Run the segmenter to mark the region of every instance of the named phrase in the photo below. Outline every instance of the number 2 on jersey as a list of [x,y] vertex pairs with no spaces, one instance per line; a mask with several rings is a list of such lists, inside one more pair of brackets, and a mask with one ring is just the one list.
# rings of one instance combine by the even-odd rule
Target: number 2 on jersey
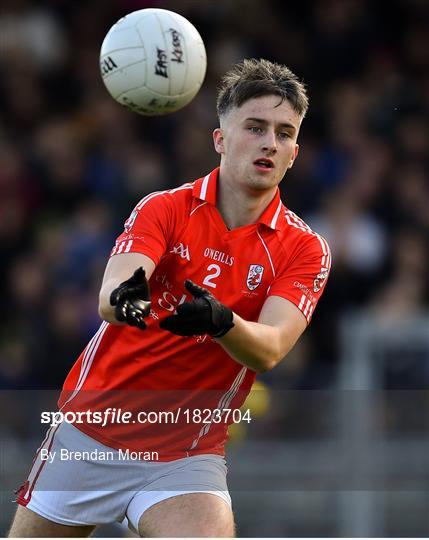
[[213,280],[219,276],[221,272],[220,266],[216,264],[210,264],[207,269],[209,271],[213,270],[213,272],[208,274],[205,278],[203,282],[203,285],[214,288],[218,287],[217,286],[216,284],[211,281]]

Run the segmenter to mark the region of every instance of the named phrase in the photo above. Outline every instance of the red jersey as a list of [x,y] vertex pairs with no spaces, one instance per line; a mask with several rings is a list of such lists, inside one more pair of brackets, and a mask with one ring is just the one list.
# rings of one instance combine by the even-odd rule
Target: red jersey
[[216,196],[219,168],[211,173],[196,181],[171,190],[152,193],[139,202],[125,223],[125,230],[118,238],[111,254],[138,252],[152,258],[156,267],[150,279],[152,307],[145,332],[127,325],[116,325],[104,322],[72,368],[65,382],[59,404],[63,411],[103,410],[107,407],[115,407],[136,414],[140,411],[181,411],[173,422],[164,424],[132,423],[113,423],[102,426],[92,423],[74,424],[83,432],[113,448],[159,452],[159,460],[169,460],[204,453],[223,454],[230,418],[220,422],[205,418],[203,423],[190,421],[190,409],[238,409],[245,400],[255,378],[255,372],[232,359],[210,336],[181,337],[159,328],[159,321],[173,313],[179,304],[193,299],[184,287],[184,279],[190,279],[212,292],[217,298],[245,320],[257,321],[264,302],[270,296],[280,296],[294,303],[310,321],[328,275],[331,257],[327,242],[281,203],[279,190],[256,223],[228,230],[216,207]]

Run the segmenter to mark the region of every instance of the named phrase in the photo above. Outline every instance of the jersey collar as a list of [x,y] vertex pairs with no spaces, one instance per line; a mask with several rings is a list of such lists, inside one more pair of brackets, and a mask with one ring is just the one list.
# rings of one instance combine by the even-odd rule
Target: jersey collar
[[194,197],[207,202],[215,206],[216,202],[217,182],[219,174],[219,167],[218,167],[204,177],[199,179],[194,183],[193,194]]
[[[193,192],[192,193],[194,198],[204,201],[214,206],[216,205],[216,200],[217,184],[219,173],[219,167],[218,167],[204,177],[197,180],[194,184]],[[280,198],[280,191],[278,187],[276,193],[272,200],[259,218],[258,223],[262,223],[273,230],[280,230],[282,221],[281,218],[284,212],[285,208]],[[194,206],[196,201],[194,201]]]

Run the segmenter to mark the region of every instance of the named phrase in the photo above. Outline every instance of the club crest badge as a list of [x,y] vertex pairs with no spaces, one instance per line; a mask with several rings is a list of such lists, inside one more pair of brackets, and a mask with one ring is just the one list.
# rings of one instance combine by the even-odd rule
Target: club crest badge
[[313,290],[317,293],[324,285],[325,281],[328,276],[328,271],[326,270],[324,271],[319,273],[314,280]]
[[251,264],[249,268],[247,279],[247,285],[248,289],[252,291],[258,287],[261,283],[264,270],[263,266],[256,264]]
[[134,210],[126,221],[124,225],[125,232],[127,233],[131,230],[138,215],[138,211],[136,210]]

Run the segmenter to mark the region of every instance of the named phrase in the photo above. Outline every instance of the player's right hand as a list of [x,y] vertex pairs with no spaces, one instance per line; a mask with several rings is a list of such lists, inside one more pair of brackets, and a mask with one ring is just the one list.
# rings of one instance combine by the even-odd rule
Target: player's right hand
[[149,315],[151,306],[149,285],[145,275],[145,270],[140,266],[134,273],[132,277],[120,284],[117,288],[113,290],[110,296],[110,304],[115,307],[115,317],[118,321],[127,323],[128,325],[135,326],[141,329],[146,329],[146,324],[143,319]]

